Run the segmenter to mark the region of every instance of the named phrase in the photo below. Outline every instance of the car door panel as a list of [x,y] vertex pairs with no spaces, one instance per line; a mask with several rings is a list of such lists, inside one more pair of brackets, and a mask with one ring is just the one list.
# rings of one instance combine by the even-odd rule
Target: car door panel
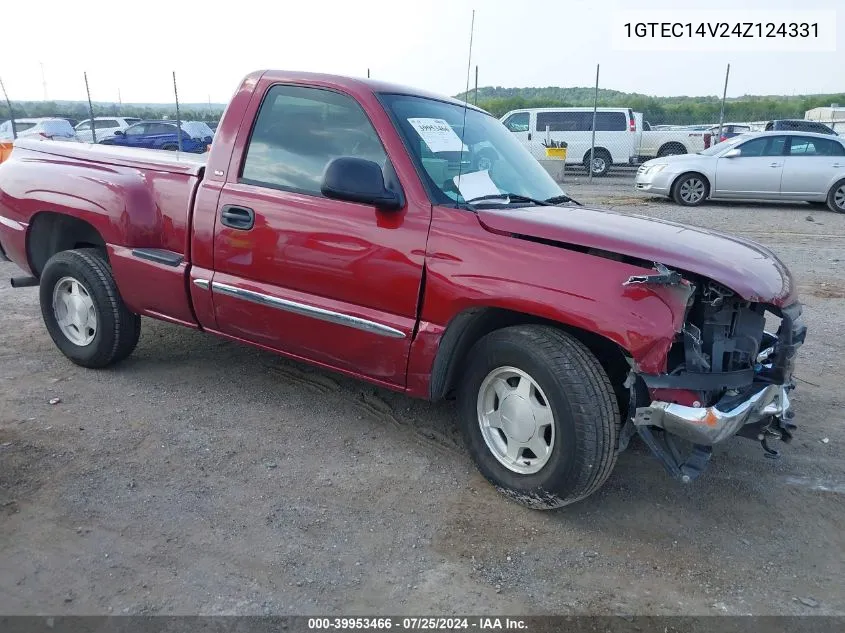
[[821,200],[825,198],[832,183],[839,177],[845,177],[845,148],[838,140],[813,137],[792,136],[790,140],[790,153],[785,158],[782,185],[783,197],[800,200],[809,199]]
[[[714,197],[756,199],[775,199],[779,197],[784,163],[783,149],[786,137],[776,137],[762,137],[748,141],[738,146],[741,151],[749,152],[753,146],[753,155],[743,154],[733,157],[721,157],[717,159],[714,189]],[[762,141],[763,147],[758,146]]]
[[[214,242],[214,276],[211,284],[216,320],[223,333],[326,366],[397,387],[404,387],[407,360],[416,317],[431,207],[409,204],[400,211],[384,211],[367,204],[328,199],[313,191],[293,191],[255,182],[252,178],[266,177],[259,171],[249,171],[250,180],[236,176],[223,186],[219,200]],[[253,211],[253,227],[246,230],[223,225],[219,212],[232,206]],[[265,168],[295,179],[299,174],[295,155],[286,160],[266,159]],[[329,121],[321,122],[309,138],[333,142]],[[295,123],[281,135],[307,133],[309,123]],[[266,133],[260,117],[252,134]],[[271,150],[256,141],[258,155]]]

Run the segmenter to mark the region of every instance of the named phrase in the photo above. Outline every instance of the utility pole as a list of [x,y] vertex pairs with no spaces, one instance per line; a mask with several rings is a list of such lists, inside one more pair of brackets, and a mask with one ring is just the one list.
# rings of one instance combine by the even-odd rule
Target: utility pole
[[478,73],[479,69],[477,64],[475,67],[475,79],[474,100],[474,105],[476,105],[477,107],[478,89]]
[[175,71],[172,71],[176,110],[177,134],[177,139],[178,149],[181,153],[182,149],[182,138],[181,119],[179,101],[178,94]]
[[92,136],[92,140],[95,145],[97,142],[96,137],[94,113],[91,99],[89,86],[87,76],[87,72],[84,72],[84,78],[89,109],[89,113]]
[[589,171],[588,182],[592,183],[593,174],[594,168],[593,164],[595,151],[595,133],[597,113],[597,108],[599,84],[599,75],[600,65],[597,63],[596,74],[595,92],[594,99],[594,106],[592,123],[591,127],[592,131]]
[[730,70],[730,64],[727,64],[726,74],[725,79],[722,102],[721,103],[719,126],[718,139],[721,139],[722,135],[722,131],[724,122],[724,118],[726,95]]

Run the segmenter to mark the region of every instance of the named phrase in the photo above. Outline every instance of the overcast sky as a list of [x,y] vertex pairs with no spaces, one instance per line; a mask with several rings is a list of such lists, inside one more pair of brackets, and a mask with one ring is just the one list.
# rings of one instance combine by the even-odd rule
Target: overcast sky
[[[124,102],[172,102],[171,71],[176,70],[182,102],[226,102],[245,73],[260,68],[277,68],[365,76],[369,67],[373,77],[449,94],[461,92],[465,87],[471,11],[476,9],[473,65],[479,64],[480,85],[525,86],[581,86],[594,84],[596,62],[601,64],[601,87],[663,96],[720,94],[726,62],[732,63],[728,95],[845,92],[845,0],[625,0],[284,0],[277,2],[250,0],[192,2],[148,0],[141,2],[43,0],[36,4],[6,1],[2,10],[2,48],[0,74],[12,99],[43,99],[42,64],[49,99],[85,99],[83,71],[87,71],[94,101],[117,101],[119,91]],[[763,20],[775,9],[838,10],[836,17],[836,52],[633,52],[619,49],[611,33],[622,28],[616,12],[632,8],[638,11],[677,7],[714,10],[717,17],[731,9],[756,9]]]

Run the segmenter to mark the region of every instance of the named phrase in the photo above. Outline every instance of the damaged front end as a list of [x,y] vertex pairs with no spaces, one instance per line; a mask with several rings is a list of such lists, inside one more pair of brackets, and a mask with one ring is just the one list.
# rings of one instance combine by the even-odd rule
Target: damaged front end
[[802,305],[796,301],[784,307],[746,300],[716,282],[671,271],[661,264],[655,264],[656,274],[631,277],[625,285],[674,286],[686,296],[686,310],[682,326],[668,352],[665,374],[642,373],[633,363],[625,384],[630,393],[629,416],[620,436],[620,450],[624,449],[635,433],[641,437],[673,477],[685,482],[695,479],[706,467],[714,445],[736,435],[754,438],[760,441],[767,456],[776,457],[778,453],[767,445],[769,439],[790,440],[795,427],[788,394],[794,387],[792,376],[797,350],[804,341],[806,329],[801,318]]

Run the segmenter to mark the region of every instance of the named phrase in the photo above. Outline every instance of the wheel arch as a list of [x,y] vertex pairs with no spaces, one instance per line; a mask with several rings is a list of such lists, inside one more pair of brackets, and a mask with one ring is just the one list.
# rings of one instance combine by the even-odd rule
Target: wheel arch
[[704,180],[707,185],[707,197],[708,199],[713,192],[713,184],[709,176],[699,170],[691,169],[681,173],[674,178],[670,187],[670,191],[673,191],[679,180],[687,176],[694,175],[700,176]]
[[657,156],[660,157],[662,153],[666,150],[670,148],[677,148],[682,150],[679,154],[688,154],[689,152],[688,148],[681,142],[676,140],[668,141],[664,143],[659,147],[657,152]]
[[[610,158],[610,163],[613,164],[613,155],[610,150],[603,146],[596,146],[593,150],[595,155],[601,152],[607,154]],[[590,159],[590,149],[587,150],[582,158],[581,163],[586,164]]]
[[27,257],[30,268],[34,276],[39,277],[47,261],[58,252],[81,248],[95,248],[101,251],[107,259],[106,242],[100,232],[91,224],[85,220],[69,215],[46,210],[36,213],[32,218],[27,231],[26,248]]
[[473,344],[493,331],[516,325],[549,325],[569,334],[585,345],[596,357],[611,379],[620,409],[623,414],[627,411],[628,392],[623,383],[630,367],[631,354],[616,342],[600,334],[571,325],[530,314],[497,307],[472,307],[461,312],[451,319],[442,336],[432,367],[429,398],[434,402],[452,396]]

